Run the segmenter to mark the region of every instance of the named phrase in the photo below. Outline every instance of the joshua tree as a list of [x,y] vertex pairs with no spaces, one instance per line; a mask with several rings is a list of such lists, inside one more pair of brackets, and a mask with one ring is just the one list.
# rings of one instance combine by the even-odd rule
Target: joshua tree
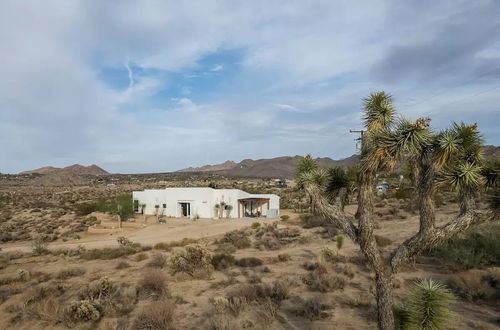
[[225,206],[226,218],[229,218],[230,216],[230,214],[233,208],[233,206],[229,204],[226,204]]
[[[369,95],[364,101],[364,124],[366,131],[362,143],[360,170],[358,177],[358,209],[355,217],[357,223],[343,212],[342,195],[339,191],[332,203],[329,199],[325,187],[328,178],[327,173],[312,166],[298,168],[298,183],[311,198],[315,212],[337,226],[354,242],[358,244],[368,263],[375,273],[375,279],[379,329],[394,329],[392,283],[393,277],[400,267],[425,250],[437,246],[453,236],[480,222],[497,218],[498,212],[479,212],[476,208],[475,198],[480,187],[484,181],[480,173],[482,160],[482,141],[476,125],[454,124],[447,131],[435,132],[429,128],[430,119],[422,118],[415,120],[397,119],[391,96],[383,91]],[[400,245],[389,255],[382,255],[376,243],[374,235],[373,204],[374,194],[373,187],[375,175],[379,171],[392,169],[403,159],[409,159],[415,164],[420,222],[419,231]],[[448,185],[457,193],[460,206],[460,211],[457,216],[444,225],[437,227],[433,195],[438,184]]]

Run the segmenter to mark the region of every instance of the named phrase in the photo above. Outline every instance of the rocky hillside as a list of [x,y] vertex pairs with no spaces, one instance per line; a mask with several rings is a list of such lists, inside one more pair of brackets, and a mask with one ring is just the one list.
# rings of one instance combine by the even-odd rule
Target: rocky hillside
[[42,186],[56,186],[79,185],[85,184],[90,181],[88,180],[97,176],[109,175],[108,172],[96,165],[84,166],[77,164],[73,165],[62,168],[52,167],[50,166],[22,172],[18,175],[33,175],[36,177],[32,179],[31,184]]
[[[199,173],[199,172],[219,174],[231,176],[250,177],[266,177],[287,178],[291,178],[294,176],[296,165],[301,156],[287,156],[275,158],[253,160],[251,159],[245,159],[238,163],[231,161],[227,161],[221,164],[211,165],[207,165],[200,167],[192,167],[180,170],[179,172],[188,172]],[[334,160],[328,157],[322,158],[317,158],[322,167],[327,167],[337,166],[346,167],[354,165],[359,161],[359,155],[353,155],[347,158],[339,160]]]

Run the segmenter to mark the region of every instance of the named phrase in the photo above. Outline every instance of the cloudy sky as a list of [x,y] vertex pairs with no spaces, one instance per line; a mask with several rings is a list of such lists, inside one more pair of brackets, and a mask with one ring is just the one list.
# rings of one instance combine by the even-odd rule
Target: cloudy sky
[[430,116],[436,129],[447,127],[452,120],[478,123],[488,144],[500,145],[500,2],[495,0],[454,1],[299,1],[230,1],[190,1],[4,0],[0,2],[0,144],[2,148],[0,172],[12,173],[45,165],[64,166],[75,163],[88,164],[95,163],[112,172],[130,173],[175,170],[185,167],[248,158],[262,158],[311,153],[316,156],[345,157],[355,153],[354,135],[348,129],[360,129],[361,98],[373,91],[384,90],[393,94],[399,111],[409,117]]

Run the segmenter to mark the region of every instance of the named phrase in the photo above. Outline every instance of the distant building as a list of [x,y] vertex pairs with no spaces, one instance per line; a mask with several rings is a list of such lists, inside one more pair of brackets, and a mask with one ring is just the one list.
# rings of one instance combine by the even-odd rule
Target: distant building
[[287,183],[286,179],[282,178],[278,179],[276,179],[274,180],[275,184],[276,187],[281,188],[285,188],[287,187]]
[[154,215],[159,214],[163,216],[175,217],[196,218],[217,218],[221,215],[220,208],[223,207],[223,217],[235,218],[250,217],[266,217],[270,218],[279,216],[279,196],[272,194],[250,194],[238,189],[215,189],[207,187],[191,188],[183,188],[147,189],[143,191],[133,191],[134,212],[139,213],[144,213],[150,215]]
[[390,186],[388,183],[380,183],[382,184],[377,184],[375,187],[377,191],[377,194],[387,194],[385,193],[389,192]]

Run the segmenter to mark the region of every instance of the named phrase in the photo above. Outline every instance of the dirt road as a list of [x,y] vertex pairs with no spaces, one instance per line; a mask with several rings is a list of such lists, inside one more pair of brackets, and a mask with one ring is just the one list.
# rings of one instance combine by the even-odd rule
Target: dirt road
[[[244,218],[242,219],[200,219],[195,221],[183,219],[171,219],[167,220],[167,224],[152,224],[140,229],[113,234],[87,235],[81,239],[69,242],[53,242],[48,245],[48,249],[67,248],[76,248],[81,245],[88,249],[93,248],[112,247],[118,245],[116,238],[120,236],[124,236],[135,242],[145,245],[153,245],[160,242],[167,242],[179,240],[186,238],[203,238],[217,236],[229,231],[250,226],[256,219]],[[14,251],[19,251],[28,252],[32,250],[31,244],[9,245],[0,245],[3,252]],[[280,219],[263,219],[257,221],[261,223],[271,223]]]

